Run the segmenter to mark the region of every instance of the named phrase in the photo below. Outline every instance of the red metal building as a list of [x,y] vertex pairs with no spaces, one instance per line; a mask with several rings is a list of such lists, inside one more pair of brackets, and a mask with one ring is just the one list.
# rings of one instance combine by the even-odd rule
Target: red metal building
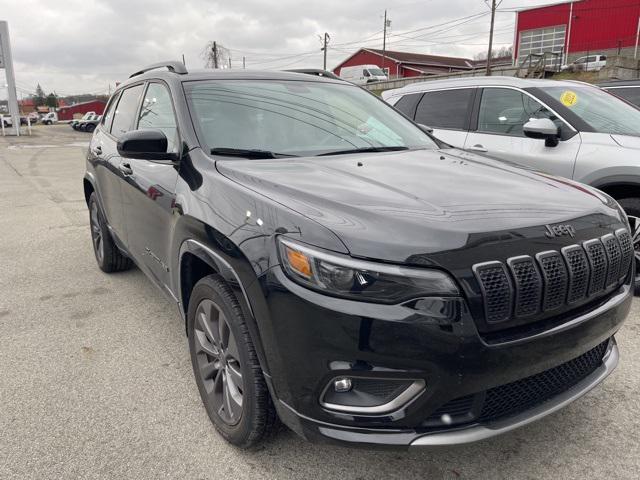
[[640,0],[580,0],[557,3],[548,6],[518,11],[516,20],[515,55],[519,63],[531,53],[555,52],[561,54],[564,60],[572,60],[579,56],[590,54],[620,54],[633,56],[638,39],[638,31],[640,15]]
[[[361,48],[334,68],[333,73],[340,75],[341,67],[365,65],[375,65],[387,71],[390,78],[400,78],[440,74],[450,72],[467,71],[486,67],[486,61],[478,61],[457,57],[452,57],[396,51],[386,51],[383,58],[382,50],[369,48]],[[511,58],[492,58],[492,65],[511,65]]]
[[93,100],[95,101],[84,102],[69,106],[65,106],[58,109],[58,116],[59,120],[71,120],[74,118],[83,116],[85,113],[93,111],[101,116],[107,103],[101,100]]

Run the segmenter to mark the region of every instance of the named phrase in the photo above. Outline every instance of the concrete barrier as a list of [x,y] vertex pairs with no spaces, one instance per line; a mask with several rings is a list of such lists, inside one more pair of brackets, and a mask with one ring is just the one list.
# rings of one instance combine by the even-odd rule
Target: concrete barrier
[[[464,78],[466,77],[485,76],[485,70],[471,70],[473,71],[453,72],[442,74],[426,76],[401,78],[388,80],[379,82],[373,82],[362,86],[374,93],[380,93],[386,90],[400,88],[413,83],[446,79]],[[500,67],[492,69],[492,76],[514,76],[519,68],[510,66],[508,67]]]

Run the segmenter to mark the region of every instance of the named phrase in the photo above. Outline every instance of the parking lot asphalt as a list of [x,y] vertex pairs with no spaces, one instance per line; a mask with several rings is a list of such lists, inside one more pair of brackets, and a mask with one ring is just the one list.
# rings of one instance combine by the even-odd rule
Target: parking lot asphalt
[[635,299],[631,315],[617,336],[621,352],[621,365],[602,385],[560,412],[504,436],[471,445],[406,452],[369,451],[310,444],[286,430],[255,451],[243,452],[225,443],[210,424],[193,379],[184,329],[176,310],[138,269],[108,276],[97,268],[91,247],[87,211],[81,187],[88,136],[64,125],[34,127],[32,137],[0,137],[0,478],[168,478],[213,479],[306,478],[323,479],[457,478],[529,479],[639,478],[640,466],[640,302]]

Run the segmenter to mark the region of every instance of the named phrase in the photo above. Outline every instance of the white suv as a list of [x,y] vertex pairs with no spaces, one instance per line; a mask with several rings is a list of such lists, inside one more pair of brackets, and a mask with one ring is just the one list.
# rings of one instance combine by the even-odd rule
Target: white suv
[[640,161],[640,110],[615,96],[591,85],[579,82],[524,79],[496,76],[422,82],[383,92],[382,98],[416,122],[432,128],[436,137],[453,146],[525,166],[554,175],[565,177],[599,188],[617,200],[631,218],[631,222],[637,229],[635,236],[636,260],[636,278],[640,285],[640,219]]
[[562,66],[561,69],[564,71],[598,71],[605,67],[607,59],[606,55],[590,55],[577,58],[576,60],[567,65]]

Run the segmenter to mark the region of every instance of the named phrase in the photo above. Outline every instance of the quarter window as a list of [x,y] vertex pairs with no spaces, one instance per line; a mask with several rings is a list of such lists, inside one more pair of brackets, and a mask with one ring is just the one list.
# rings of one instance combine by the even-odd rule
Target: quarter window
[[115,112],[111,129],[111,133],[117,138],[119,138],[125,133],[131,130],[133,125],[141,93],[142,93],[143,85],[137,85],[124,90],[121,95]]
[[516,90],[497,88],[488,88],[483,91],[480,107],[478,122],[478,131],[481,132],[524,137],[523,127],[530,119],[539,118],[550,118],[561,128],[563,123],[545,107],[529,96]]
[[420,92],[416,94],[411,94],[403,96],[393,107],[398,110],[404,114],[408,117],[413,120],[415,115],[416,110],[416,106],[422,95]]
[[467,129],[472,95],[474,89],[457,89],[451,90],[429,92],[425,93],[417,108],[415,122],[435,128],[456,129],[463,130]]
[[101,122],[104,126],[107,131],[109,131],[113,117],[114,112],[116,106],[118,102],[118,94],[115,94],[112,98],[110,103],[105,111],[104,115]]
[[168,142],[168,147],[167,151],[173,153],[177,153],[179,143],[177,133],[177,127],[170,94],[164,85],[157,83],[151,83],[147,90],[141,107],[138,124],[138,129],[156,129],[160,130],[166,135]]

